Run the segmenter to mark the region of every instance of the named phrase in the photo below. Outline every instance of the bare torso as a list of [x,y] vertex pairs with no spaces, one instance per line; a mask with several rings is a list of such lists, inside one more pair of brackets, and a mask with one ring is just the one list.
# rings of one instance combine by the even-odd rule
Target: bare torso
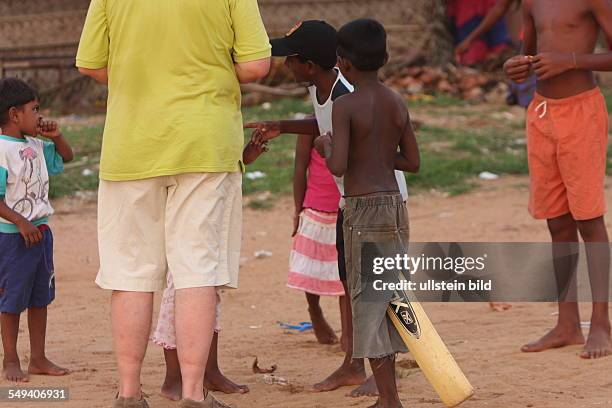
[[[528,1],[531,5],[531,11],[537,35],[537,52],[557,52],[582,54],[593,53],[599,35],[599,25],[585,2],[581,0],[534,0]],[[593,73],[587,70],[570,70],[562,74],[544,81],[538,81],[538,92],[544,96],[552,98],[563,98],[575,95],[593,88],[597,85]]]
[[373,194],[399,191],[394,171],[394,162],[401,136],[407,121],[406,109],[403,101],[400,96],[381,84],[374,84],[359,88],[352,94],[345,96],[350,112],[350,138],[347,170],[345,174],[345,194],[349,196]]

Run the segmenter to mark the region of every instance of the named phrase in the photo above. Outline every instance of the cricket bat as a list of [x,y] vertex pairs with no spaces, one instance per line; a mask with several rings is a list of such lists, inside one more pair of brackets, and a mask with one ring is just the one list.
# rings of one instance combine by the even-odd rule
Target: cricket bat
[[473,388],[440,337],[419,302],[415,300],[410,300],[404,291],[396,291],[396,296],[391,302],[387,310],[388,315],[427,379],[447,407],[455,407],[471,397],[475,393]]

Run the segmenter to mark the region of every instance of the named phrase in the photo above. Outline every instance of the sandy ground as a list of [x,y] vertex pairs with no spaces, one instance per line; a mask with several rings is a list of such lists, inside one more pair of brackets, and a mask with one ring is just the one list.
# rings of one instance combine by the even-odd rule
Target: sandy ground
[[[312,333],[296,334],[286,333],[278,327],[276,321],[297,322],[308,320],[304,296],[285,287],[289,248],[291,201],[285,197],[270,211],[245,210],[242,265],[239,291],[224,291],[220,360],[222,368],[229,377],[249,385],[251,393],[222,397],[242,408],[277,407],[364,407],[373,404],[373,398],[352,399],[345,396],[350,387],[327,393],[311,393],[308,387],[331,373],[343,359],[339,346],[319,346]],[[425,304],[428,314],[476,389],[476,395],[462,406],[466,408],[489,407],[536,407],[541,408],[612,407],[612,358],[586,362],[577,356],[581,348],[577,346],[536,354],[522,354],[519,346],[542,334],[555,323],[554,304],[517,304],[507,313],[490,312],[486,304]],[[56,240],[57,299],[50,309],[48,336],[48,356],[74,371],[65,378],[32,377],[31,386],[70,386],[70,402],[57,404],[19,404],[15,406],[109,407],[116,392],[116,374],[110,332],[108,293],[97,288],[93,282],[98,266],[97,255],[95,202],[65,201],[56,203],[57,213],[52,222]],[[546,224],[532,220],[526,212],[526,178],[505,178],[487,184],[473,193],[450,198],[433,192],[411,197],[410,207],[412,227],[411,238],[416,241],[454,240],[459,241],[547,241]],[[416,370],[398,380],[404,407],[442,407],[440,401],[421,373]],[[143,368],[143,390],[149,394],[152,408],[176,406],[158,395],[164,372],[162,349],[151,344]],[[296,386],[292,388],[264,384],[261,374],[252,374],[251,365],[256,355],[262,365],[278,364],[278,374]],[[340,328],[336,299],[325,299],[323,304],[334,327]],[[22,330],[20,345],[22,360],[27,361],[27,330]],[[253,255],[258,249],[274,252],[270,258],[254,259]],[[588,319],[590,311],[584,304],[582,320]],[[612,201],[612,191],[608,191],[608,200]]]

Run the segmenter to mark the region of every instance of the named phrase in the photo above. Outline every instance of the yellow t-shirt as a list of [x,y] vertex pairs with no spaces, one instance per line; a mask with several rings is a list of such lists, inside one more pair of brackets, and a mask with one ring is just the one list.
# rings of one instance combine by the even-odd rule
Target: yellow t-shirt
[[76,66],[91,69],[108,68],[109,86],[106,123],[103,137],[100,176],[104,180],[121,181],[192,172],[240,172],[243,141],[240,89],[233,64],[263,59],[271,55],[269,41],[255,0],[91,0],[76,59]]

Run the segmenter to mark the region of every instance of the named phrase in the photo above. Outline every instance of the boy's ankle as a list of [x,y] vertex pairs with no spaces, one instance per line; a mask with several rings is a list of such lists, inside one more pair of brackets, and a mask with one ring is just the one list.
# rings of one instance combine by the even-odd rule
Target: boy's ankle
[[5,366],[9,364],[20,364],[20,360],[18,356],[7,356],[5,355],[3,359],[3,366]]

